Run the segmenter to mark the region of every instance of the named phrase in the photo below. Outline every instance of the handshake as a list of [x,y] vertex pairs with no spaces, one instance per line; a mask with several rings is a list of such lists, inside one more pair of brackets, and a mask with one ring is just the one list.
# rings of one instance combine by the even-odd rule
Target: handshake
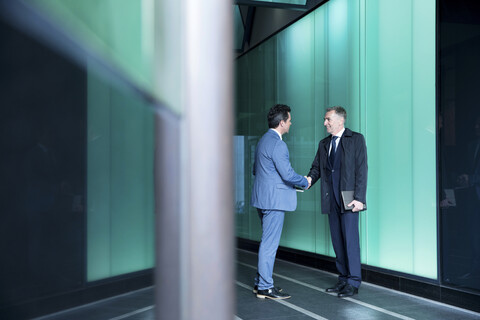
[[308,181],[308,185],[307,188],[304,189],[307,190],[311,187],[312,179],[310,176],[304,176],[307,180]]

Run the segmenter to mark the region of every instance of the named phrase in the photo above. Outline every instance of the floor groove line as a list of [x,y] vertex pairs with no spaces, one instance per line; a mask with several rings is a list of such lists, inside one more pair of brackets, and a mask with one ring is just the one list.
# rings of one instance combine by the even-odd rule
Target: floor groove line
[[[362,285],[383,290],[397,294],[403,296],[412,298],[440,306],[446,308],[454,310],[457,312],[465,313],[471,316],[476,316],[480,320],[480,313],[470,310],[448,304],[439,301],[433,300],[405,292],[392,289],[371,283],[363,282]],[[275,259],[283,263],[297,267],[309,270],[323,274],[330,275],[337,277],[337,274],[327,271],[304,265],[281,259]],[[249,250],[237,248],[236,250],[253,256],[258,257],[258,254]]]
[[[273,301],[281,304],[292,309],[302,313],[314,319],[319,320],[328,320],[328,319],[321,316],[310,311],[295,305],[284,300],[271,300]],[[239,286],[249,290],[253,290],[253,287],[251,287],[245,284],[238,281],[235,283]]]
[[[369,304],[349,297],[347,298],[341,298],[344,300],[361,305],[368,308],[403,320],[416,320],[413,318],[411,318],[386,309]],[[322,293],[329,295],[337,295],[334,293],[327,293],[322,289],[304,282],[276,273],[272,273],[275,276],[286,280],[303,286]],[[238,264],[256,270],[258,267],[254,266],[238,261],[237,262]]]

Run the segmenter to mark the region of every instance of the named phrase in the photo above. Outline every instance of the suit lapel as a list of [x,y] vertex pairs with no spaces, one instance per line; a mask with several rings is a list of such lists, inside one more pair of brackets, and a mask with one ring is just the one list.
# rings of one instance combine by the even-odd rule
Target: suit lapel
[[327,162],[330,166],[331,168],[333,165],[330,160],[329,153],[329,148],[331,144],[331,135],[330,138],[325,141],[324,146],[324,151],[326,156]]

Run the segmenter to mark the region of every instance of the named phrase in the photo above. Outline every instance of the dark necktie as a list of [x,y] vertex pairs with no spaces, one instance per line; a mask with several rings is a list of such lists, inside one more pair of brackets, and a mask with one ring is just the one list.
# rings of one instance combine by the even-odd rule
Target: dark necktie
[[336,136],[332,136],[331,143],[331,149],[329,157],[330,157],[330,161],[333,165],[335,159],[336,149],[336,140],[338,137]]

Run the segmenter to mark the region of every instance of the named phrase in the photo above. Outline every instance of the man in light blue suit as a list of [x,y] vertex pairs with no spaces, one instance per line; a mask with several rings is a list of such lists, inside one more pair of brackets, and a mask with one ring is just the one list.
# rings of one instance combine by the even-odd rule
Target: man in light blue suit
[[281,299],[291,298],[279,288],[274,287],[272,276],[276,253],[278,248],[282,231],[285,211],[295,211],[297,204],[297,196],[295,186],[307,189],[310,185],[308,180],[294,171],[289,160],[289,152],[286,144],[282,139],[283,134],[288,133],[291,123],[290,107],[278,104],[269,109],[268,118],[269,129],[260,140],[256,148],[253,172],[255,176],[251,199],[251,205],[257,209],[262,225],[262,236],[259,249],[257,274],[254,281],[254,292],[258,298]]

